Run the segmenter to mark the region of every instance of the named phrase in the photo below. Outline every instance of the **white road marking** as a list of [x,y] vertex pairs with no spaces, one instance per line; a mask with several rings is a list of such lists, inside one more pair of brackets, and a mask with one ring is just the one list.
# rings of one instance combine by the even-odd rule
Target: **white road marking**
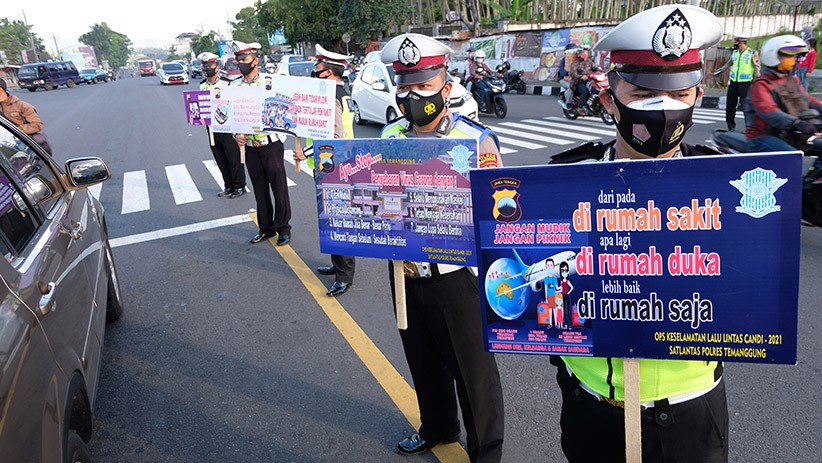
[[546,148],[546,146],[533,143],[526,142],[501,136],[498,136],[500,143],[507,144],[529,149],[537,149]]
[[200,201],[202,198],[185,164],[165,166],[166,173],[175,202],[177,205]]
[[[206,160],[202,161],[205,166],[219,187],[223,190],[224,185],[221,172],[220,172],[215,160]],[[246,187],[246,192],[250,192],[250,188]]]
[[500,154],[510,154],[515,153],[518,151],[513,149],[512,149],[502,146],[500,148]]
[[578,133],[578,131],[586,131],[588,130],[578,128],[577,131],[553,129],[542,126],[537,126],[512,122],[503,122],[499,125],[504,125],[508,127],[519,128],[524,130],[533,131],[540,133],[545,133],[567,137],[580,140],[591,141],[601,137]]
[[[532,119],[526,119],[522,121],[534,124],[543,125],[569,131],[576,130],[580,130],[580,126],[575,126],[570,121],[566,124],[562,123]],[[616,129],[611,126],[613,128],[607,129],[608,126],[602,125],[603,129],[586,126],[582,129],[587,133],[598,134],[611,137],[615,135]]]
[[523,137],[534,140],[560,145],[567,145],[575,143],[574,141],[570,140],[544,136],[533,134],[526,134],[519,131],[496,126],[487,126],[491,128],[494,132]]
[[140,171],[126,172],[123,179],[123,197],[121,213],[124,214],[148,210],[150,206],[145,170]]
[[113,248],[150,241],[171,237],[187,234],[194,232],[243,223],[252,221],[248,213],[235,216],[171,228],[143,233],[117,238],[111,239],[110,243]]

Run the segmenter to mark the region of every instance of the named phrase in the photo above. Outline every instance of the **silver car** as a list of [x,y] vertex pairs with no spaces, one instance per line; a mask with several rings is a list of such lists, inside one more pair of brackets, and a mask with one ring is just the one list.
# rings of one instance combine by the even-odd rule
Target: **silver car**
[[0,260],[0,462],[91,462],[87,446],[92,434],[92,413],[100,372],[103,338],[107,321],[117,320],[124,310],[101,204],[84,188],[109,179],[110,174],[106,165],[98,158],[84,158],[67,161],[64,172],[40,147],[5,119],[0,116],[0,250],[4,258]]

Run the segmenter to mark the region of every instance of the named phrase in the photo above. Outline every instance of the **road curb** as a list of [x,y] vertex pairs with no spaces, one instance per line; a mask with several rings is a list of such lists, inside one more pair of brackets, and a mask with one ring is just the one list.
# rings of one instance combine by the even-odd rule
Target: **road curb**
[[[697,103],[696,107],[700,108],[721,109],[725,109],[726,101],[726,96],[711,96],[705,95]],[[526,89],[526,94],[552,96],[559,96],[560,92],[560,87],[551,85],[528,85]]]

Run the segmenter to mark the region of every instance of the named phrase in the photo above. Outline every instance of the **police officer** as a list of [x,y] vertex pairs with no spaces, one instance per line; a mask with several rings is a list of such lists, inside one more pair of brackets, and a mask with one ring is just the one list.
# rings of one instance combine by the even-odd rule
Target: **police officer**
[[730,67],[730,80],[727,92],[726,107],[726,122],[729,131],[735,131],[735,115],[738,107],[744,111],[744,102],[747,97],[752,82],[760,73],[760,60],[757,51],[747,46],[748,36],[734,35],[734,50],[729,61],[712,73],[715,77]]
[[[666,5],[643,11],[626,20],[601,39],[592,49],[611,52],[610,91],[601,93],[599,98],[607,111],[615,117],[617,128],[616,141],[605,144],[588,144],[555,157],[552,162],[565,162],[584,159],[617,160],[666,158],[717,153],[707,148],[682,144],[683,135],[691,125],[693,108],[703,91],[697,85],[704,79],[700,51],[717,43],[722,35],[722,28],[715,16],[700,7],[684,5]],[[640,381],[642,459],[649,462],[728,462],[728,414],[721,361],[644,360],[639,361]],[[554,357],[551,362],[558,366],[557,377],[563,400],[560,420],[562,449],[570,462],[624,462],[625,452],[623,361],[617,358],[573,357]]]
[[[315,78],[326,79],[336,81],[336,88],[334,138],[354,138],[353,121],[354,117],[349,105],[350,95],[344,85],[343,76],[345,65],[353,56],[330,52],[317,43],[315,47],[315,57],[316,61],[311,76]],[[352,284],[355,268],[355,258],[352,256],[332,255],[331,259],[332,265],[317,267],[318,273],[325,275],[335,275],[335,281],[325,294],[335,297],[345,293]],[[294,154],[295,161],[307,159],[301,146],[298,142]],[[308,138],[306,148],[307,150],[313,142]]]
[[[212,153],[223,178],[224,189],[217,196],[222,197],[235,198],[246,194],[246,178],[245,169],[240,160],[240,149],[230,133],[213,133],[214,142],[211,146]],[[198,55],[205,77],[200,83],[200,90],[207,90],[229,85],[230,80],[219,75],[219,55],[207,52]]]
[[[499,375],[494,355],[484,351],[478,285],[475,269],[452,265],[405,262],[405,293],[407,304],[408,329],[399,331],[416,392],[422,425],[419,431],[398,442],[397,451],[406,455],[422,453],[441,443],[454,442],[461,436],[457,408],[458,399],[467,436],[467,451],[471,462],[497,462],[501,460],[504,429],[503,399]],[[397,81],[397,104],[406,117],[384,127],[381,136],[385,138],[430,137],[474,138],[479,140],[480,167],[501,166],[497,138],[489,129],[452,113],[445,104],[451,90],[451,84],[446,77],[446,57],[452,50],[434,39],[418,34],[403,34],[389,41],[382,50],[382,60],[393,65]]]
[[[286,136],[282,134],[253,133],[255,134],[234,134],[237,143],[246,147],[246,163],[254,191],[257,208],[259,231],[249,242],[258,243],[278,234],[277,246],[288,244],[291,238],[291,210],[284,163],[284,143]],[[243,78],[233,81],[232,86],[258,87],[268,75],[261,74],[258,66],[261,44],[255,42],[249,44],[234,40],[232,48]],[[273,205],[269,192],[269,188],[274,197]]]

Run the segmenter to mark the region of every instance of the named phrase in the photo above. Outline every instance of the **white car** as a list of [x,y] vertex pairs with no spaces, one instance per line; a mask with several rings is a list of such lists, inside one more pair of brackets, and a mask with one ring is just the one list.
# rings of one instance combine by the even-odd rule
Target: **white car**
[[[395,75],[392,67],[385,65],[380,59],[373,59],[369,62],[362,65],[352,85],[351,99],[355,122],[361,125],[369,121],[384,124],[397,118],[401,114],[396,102],[396,92]],[[450,110],[462,116],[476,121],[478,121],[478,104],[464,86],[449,77],[452,83],[452,88],[448,103]]]
[[311,73],[314,69],[314,61],[293,61],[291,62],[281,62],[277,67],[275,74],[278,75],[295,76],[310,77]]
[[174,62],[161,64],[156,73],[160,81],[161,85],[174,84],[189,84],[189,75],[185,68],[182,64]]

